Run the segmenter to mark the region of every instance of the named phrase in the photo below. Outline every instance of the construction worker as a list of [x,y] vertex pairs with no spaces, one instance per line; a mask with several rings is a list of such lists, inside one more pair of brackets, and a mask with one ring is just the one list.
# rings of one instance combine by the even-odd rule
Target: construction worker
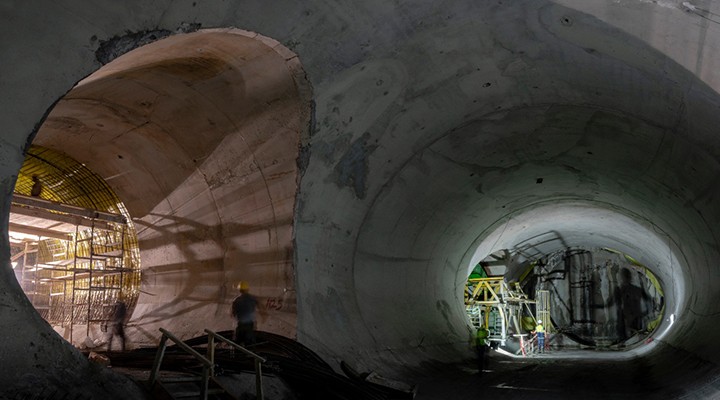
[[43,187],[42,183],[40,181],[38,176],[36,175],[32,175],[33,187],[32,185],[31,192],[31,196],[36,197],[40,197],[42,193]]
[[485,366],[486,353],[489,342],[488,338],[489,336],[489,330],[485,326],[481,326],[476,332],[475,341],[475,347],[477,356],[478,370],[478,375],[482,374],[483,370]]
[[538,352],[540,353],[544,353],[545,339],[545,329],[543,325],[542,324],[542,320],[537,320],[537,324],[534,331],[532,331],[536,336],[537,337],[538,345]]
[[116,337],[120,338],[121,350],[125,352],[126,340],[123,326],[127,315],[127,305],[122,296],[119,296],[113,308],[110,320],[110,329],[111,329],[109,337],[107,350],[111,351],[113,340]]
[[247,281],[242,281],[236,286],[240,293],[234,300],[231,309],[231,315],[237,320],[234,337],[235,342],[241,345],[246,346],[251,345],[255,343],[255,325],[256,313],[258,302],[256,298],[249,293],[249,285]]

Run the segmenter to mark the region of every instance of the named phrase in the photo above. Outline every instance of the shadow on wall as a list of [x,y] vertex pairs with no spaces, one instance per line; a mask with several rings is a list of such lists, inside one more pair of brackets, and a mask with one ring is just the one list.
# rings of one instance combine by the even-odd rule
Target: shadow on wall
[[619,268],[618,286],[614,291],[613,302],[606,303],[604,306],[609,308],[614,306],[616,313],[615,321],[617,332],[616,336],[619,341],[623,341],[629,339],[637,333],[646,331],[649,320],[652,320],[655,316],[653,312],[653,299],[640,284],[635,284],[633,280],[631,268]]
[[[258,225],[250,225],[235,223],[212,226],[175,215],[150,214],[157,218],[152,224],[142,220],[134,221],[140,227],[140,246],[144,253],[162,252],[165,247],[171,246],[179,253],[175,256],[183,262],[155,265],[143,270],[142,292],[144,296],[167,298],[167,302],[137,316],[129,325],[142,334],[137,340],[153,341],[157,340],[156,326],[166,326],[172,323],[174,318],[194,315],[215,328],[230,324],[230,303],[237,294],[234,290],[236,283],[259,269],[266,270],[268,274],[284,274],[284,288],[293,286],[291,271],[286,264],[293,250],[284,245],[280,247],[277,242],[270,239],[275,229],[285,226],[290,229],[291,218]],[[296,299],[288,297],[290,292],[283,290],[280,296],[272,290],[260,293],[255,289],[255,294],[266,309],[275,314],[286,314],[277,316],[279,320],[286,321],[296,313]],[[246,236],[251,236],[259,233],[270,241],[264,251],[248,252],[236,243]],[[209,257],[209,253],[196,250],[192,245],[199,241],[208,241],[221,247],[214,257]],[[193,336],[194,331],[185,332],[179,331],[181,336]],[[228,258],[232,259],[232,265],[227,265]],[[257,281],[256,288],[261,286],[262,282]],[[142,240],[143,235],[153,237]],[[196,324],[195,329],[204,327]]]
[[[600,348],[607,347],[623,347],[637,344],[651,334],[663,314],[664,298],[660,288],[656,287],[644,271],[628,262],[623,256],[600,249],[596,250],[568,249],[549,256],[535,267],[534,273],[527,284],[528,290],[548,290],[551,294],[551,313],[553,324],[559,332],[565,333],[580,343]],[[570,342],[564,343],[571,346]]]
[[60,100],[38,132],[36,142],[69,154],[106,178],[124,202],[138,227],[139,245],[144,268],[139,301],[128,327],[132,343],[154,342],[159,337],[158,326],[171,326],[178,337],[192,337],[205,328],[222,329],[232,323],[228,315],[234,284],[241,279],[249,280],[274,312],[262,328],[289,337],[295,336],[296,305],[292,267],[292,226],[297,180],[297,159],[301,138],[307,137],[311,90],[297,56],[273,39],[237,29],[211,29],[169,36],[167,32],[127,35],[104,42],[102,53],[110,52],[109,63],[85,79]]

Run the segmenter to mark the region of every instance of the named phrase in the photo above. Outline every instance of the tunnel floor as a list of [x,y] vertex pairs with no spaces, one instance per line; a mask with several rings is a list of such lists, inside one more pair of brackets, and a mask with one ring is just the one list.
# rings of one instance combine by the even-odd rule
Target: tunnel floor
[[[415,399],[421,400],[438,399],[473,399],[478,398],[534,400],[553,399],[636,399],[707,398],[700,395],[690,396],[693,386],[701,383],[689,381],[687,375],[679,365],[675,373],[667,372],[668,365],[640,357],[621,359],[609,352],[578,351],[559,351],[525,357],[513,357],[492,351],[488,354],[483,372],[479,373],[475,360],[461,365],[451,366],[438,366],[436,373],[418,385]],[[716,367],[700,361],[693,369],[700,376],[706,376],[707,371]]]
[[[371,400],[412,399],[412,393],[383,385],[359,375],[346,376],[336,371],[310,349],[295,341],[269,332],[256,331],[257,343],[246,347],[265,359],[262,367],[264,399],[271,400],[332,399],[347,400]],[[152,398],[172,399],[199,395],[199,383],[186,383],[192,378],[196,378],[202,374],[202,367],[194,357],[172,344],[165,349],[157,383],[150,385],[150,377],[158,351],[156,347],[141,348],[122,352],[100,352],[107,358],[112,369],[130,378]],[[235,352],[218,343],[215,352],[215,375],[210,381],[210,387],[219,390],[222,394],[209,396],[208,399],[240,399],[255,398],[255,365],[251,358]],[[207,336],[200,336],[183,342],[201,355],[206,353],[208,340]],[[232,331],[217,332],[226,337],[231,337]],[[184,381],[177,385],[171,381],[180,379]]]
[[[253,350],[268,360],[263,369],[267,399],[290,400],[312,398],[328,398],[354,400],[411,399],[425,400],[436,399],[475,399],[480,398],[533,400],[556,399],[634,399],[705,398],[702,387],[713,390],[712,382],[704,382],[695,377],[720,376],[717,365],[691,356],[679,349],[664,347],[657,354],[639,356],[630,352],[579,350],[550,350],[543,354],[533,354],[523,357],[489,348],[483,370],[479,372],[477,360],[471,359],[461,363],[445,364],[429,361],[411,373],[399,373],[405,377],[393,382],[415,386],[413,391],[397,390],[390,385],[379,385],[342,367],[344,374],[335,370],[312,351],[296,341],[264,332],[257,332],[259,341]],[[243,358],[239,359],[227,349],[215,351],[219,384],[236,394],[235,399],[254,394],[254,369],[251,361]],[[132,378],[154,398],[157,392],[146,386],[157,348],[145,348],[132,351],[106,353],[114,370]],[[167,350],[162,372],[168,376],[191,373],[198,367],[188,355],[174,350],[172,346]],[[208,337],[197,337],[184,342],[203,355]]]

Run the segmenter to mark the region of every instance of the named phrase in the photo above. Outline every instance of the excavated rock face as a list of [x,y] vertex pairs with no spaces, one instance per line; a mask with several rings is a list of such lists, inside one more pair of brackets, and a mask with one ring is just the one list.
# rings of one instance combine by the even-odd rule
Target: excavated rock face
[[[470,356],[462,290],[470,268],[494,250],[527,246],[540,256],[573,247],[617,249],[651,269],[665,290],[665,317],[655,332],[653,344],[634,350],[644,365],[657,366],[657,380],[701,364],[695,375],[665,382],[685,389],[673,393],[712,394],[720,345],[715,338],[717,323],[718,250],[720,138],[717,134],[720,78],[713,67],[718,62],[715,3],[607,1],[579,4],[573,1],[360,2],[336,6],[323,2],[173,2],[167,5],[139,1],[86,3],[67,0],[1,4],[2,50],[12,61],[0,65],[2,140],[0,148],[0,186],[5,194],[0,213],[6,222],[15,177],[28,141],[65,152],[105,177],[136,219],[146,279],[131,325],[135,342],[155,342],[160,325],[190,337],[208,327],[224,330],[232,325],[227,308],[235,281],[248,279],[271,312],[260,327],[296,337],[332,363],[347,359],[360,371],[422,370],[431,362],[456,363]],[[57,369],[72,369],[81,378],[90,368],[37,317],[7,267],[0,272],[0,336],[7,344],[0,353],[0,364],[13,366],[1,383],[28,388],[25,378],[62,387]],[[244,29],[262,36],[229,39],[221,29],[210,36],[201,36],[204,27]],[[0,254],[9,259],[7,242],[0,242]],[[186,47],[177,44],[187,37],[199,40]],[[28,358],[30,342],[40,349]]]

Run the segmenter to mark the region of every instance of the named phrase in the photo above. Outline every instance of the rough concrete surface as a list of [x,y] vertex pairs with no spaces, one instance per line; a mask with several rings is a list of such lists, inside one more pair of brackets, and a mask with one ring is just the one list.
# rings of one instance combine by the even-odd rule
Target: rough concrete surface
[[[437,372],[433,365],[459,365],[472,356],[462,293],[469,270],[490,252],[530,245],[543,255],[569,247],[609,247],[627,253],[652,270],[665,287],[666,312],[651,344],[617,358],[617,362],[593,364],[593,354],[582,354],[556,370],[564,387],[554,398],[573,398],[572,385],[583,386],[583,394],[600,392],[608,370],[625,377],[619,395],[666,393],[668,397],[717,398],[718,298],[720,137],[717,132],[720,103],[718,4],[708,0],[628,1],[368,1],[349,3],[277,1],[47,1],[26,2],[0,1],[0,94],[0,182],[4,228],[17,172],[28,142],[63,152],[102,176],[125,204],[138,231],[143,273],[142,293],[128,328],[134,345],[157,344],[159,326],[190,338],[207,329],[230,329],[229,306],[237,281],[247,279],[267,310],[258,327],[300,340],[336,368],[340,361],[390,377],[419,379]],[[81,380],[92,375],[91,367],[34,312],[9,269],[8,240],[1,240],[0,255],[6,262],[0,274],[0,365],[8,366],[0,381],[10,394],[30,389],[34,382],[65,391],[68,370]],[[135,38],[98,61],[98,52],[118,38]],[[95,391],[114,393],[112,374],[92,382]],[[572,365],[594,365],[598,373],[574,375]],[[530,367],[506,372],[520,380],[533,375]],[[442,396],[448,382],[439,379],[436,398]]]

